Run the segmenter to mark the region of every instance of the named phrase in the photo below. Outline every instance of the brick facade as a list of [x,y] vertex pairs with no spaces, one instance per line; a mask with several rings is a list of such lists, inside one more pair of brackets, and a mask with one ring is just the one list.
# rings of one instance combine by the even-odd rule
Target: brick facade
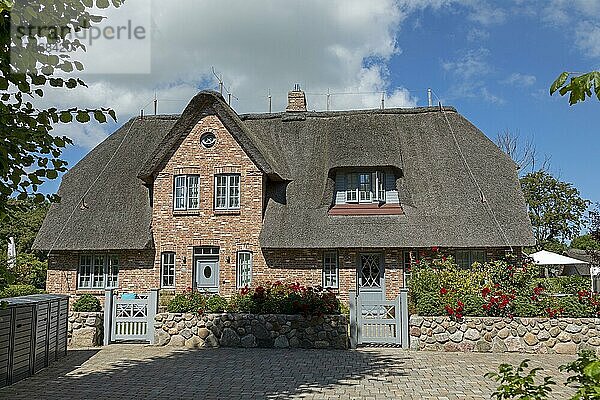
[[[362,252],[381,253],[385,269],[385,286],[386,298],[393,299],[403,285],[403,249],[260,249],[259,238],[262,226],[266,177],[222,124],[217,116],[209,115],[199,121],[159,172],[154,182],[152,228],[155,250],[108,252],[103,254],[115,254],[119,256],[119,287],[124,290],[141,292],[156,287],[161,287],[161,253],[166,252],[175,252],[175,291],[179,292],[193,286],[194,247],[219,246],[219,293],[228,296],[236,292],[236,260],[238,251],[247,250],[253,252],[252,277],[254,284],[276,280],[299,282],[305,285],[322,285],[323,251],[336,250],[338,255],[339,277],[339,289],[336,290],[342,300],[347,301],[349,290],[357,290],[357,266]],[[104,291],[77,290],[77,271],[80,252],[62,252],[51,254],[46,288],[49,292],[71,294],[92,293],[101,296]],[[225,173],[240,174],[240,209],[233,211],[220,211],[215,209],[215,175]],[[199,175],[199,206],[198,210],[182,211],[174,210],[174,179],[175,175]],[[201,135],[211,131],[216,137],[216,143],[211,147],[201,146]],[[495,251],[489,250],[488,257],[495,256]]]
[[89,293],[101,298],[106,294],[103,290],[78,289],[77,274],[81,254],[93,254],[116,255],[119,259],[119,268],[118,279],[120,288],[127,291],[145,291],[156,286],[153,269],[154,253],[153,249],[144,251],[107,251],[85,252],[54,252],[50,254],[48,261],[48,268],[46,284],[46,290],[51,293],[71,295],[73,300],[82,294]]

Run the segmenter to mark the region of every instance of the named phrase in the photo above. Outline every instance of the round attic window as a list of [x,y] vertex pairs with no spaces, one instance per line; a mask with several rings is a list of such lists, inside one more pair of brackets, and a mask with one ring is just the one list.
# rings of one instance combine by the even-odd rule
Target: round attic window
[[214,146],[216,143],[216,139],[217,141],[215,134],[212,132],[207,132],[202,135],[200,139],[201,145],[206,148],[210,148]]

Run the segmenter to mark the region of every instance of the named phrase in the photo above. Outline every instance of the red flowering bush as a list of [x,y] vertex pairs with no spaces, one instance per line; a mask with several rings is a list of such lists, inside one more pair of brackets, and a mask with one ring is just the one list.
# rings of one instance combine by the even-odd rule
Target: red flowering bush
[[240,293],[232,297],[229,303],[228,310],[234,312],[252,313],[295,314],[314,315],[331,314],[340,313],[340,303],[335,294],[320,287],[306,287],[297,283],[284,283],[280,281],[271,282],[252,288],[244,288],[240,290]]
[[512,311],[511,302],[517,297],[512,293],[506,293],[499,289],[499,285],[496,285],[493,290],[487,287],[483,288],[481,294],[485,302],[483,306],[484,313],[488,316],[507,316],[511,317],[513,315]]

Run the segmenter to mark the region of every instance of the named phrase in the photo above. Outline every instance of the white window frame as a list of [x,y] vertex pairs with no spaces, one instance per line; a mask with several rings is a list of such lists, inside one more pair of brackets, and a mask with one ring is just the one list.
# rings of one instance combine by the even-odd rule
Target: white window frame
[[[200,206],[200,175],[196,174],[190,174],[188,175],[175,175],[174,178],[173,203],[173,209],[177,211],[194,210],[198,210]],[[182,205],[178,204],[182,203]]]
[[253,253],[250,251],[243,250],[245,251],[238,251],[236,255],[236,284],[238,289],[251,286],[252,282],[253,258]]
[[241,174],[216,174],[214,182],[214,206],[215,210],[239,210],[241,205]]
[[99,290],[111,288],[118,288],[119,256],[104,254],[82,254],[79,259],[79,264],[77,272],[77,290]]
[[[161,288],[175,288],[175,279],[176,271],[175,273],[176,261],[176,253],[171,251],[161,252]],[[165,278],[172,282],[165,284]]]
[[335,289],[339,289],[339,260],[338,253],[335,249],[330,251],[325,251],[323,254],[322,284],[322,288]]
[[370,173],[364,172],[355,172],[346,174],[346,203],[355,203],[364,204],[385,202],[385,174],[380,171]]

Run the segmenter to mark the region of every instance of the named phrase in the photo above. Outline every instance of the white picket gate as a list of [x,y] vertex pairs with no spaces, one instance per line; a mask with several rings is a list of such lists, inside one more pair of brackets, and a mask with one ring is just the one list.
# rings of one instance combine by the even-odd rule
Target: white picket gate
[[106,290],[105,301],[104,330],[104,345],[118,341],[146,341],[153,345],[154,339],[154,319],[157,311],[158,299],[158,289],[153,289],[149,293],[130,295],[132,294],[119,294],[113,289]]
[[393,300],[389,300],[361,299],[361,296],[355,292],[350,292],[350,335],[351,345],[354,349],[357,345],[366,344],[392,344],[400,346],[405,349],[409,347],[409,325],[408,318],[407,289],[401,289],[401,293]]

